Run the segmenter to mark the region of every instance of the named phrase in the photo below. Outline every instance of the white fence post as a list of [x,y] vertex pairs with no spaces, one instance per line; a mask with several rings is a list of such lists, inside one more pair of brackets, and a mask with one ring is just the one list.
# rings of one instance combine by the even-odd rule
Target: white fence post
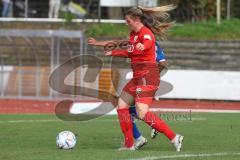
[[217,0],[217,4],[215,5],[217,5],[216,9],[217,15],[217,24],[220,25],[221,23],[221,0]]

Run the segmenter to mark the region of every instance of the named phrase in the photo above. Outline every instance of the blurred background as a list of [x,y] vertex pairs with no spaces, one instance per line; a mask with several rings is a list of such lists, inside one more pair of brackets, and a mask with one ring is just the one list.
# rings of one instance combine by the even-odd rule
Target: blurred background
[[[0,121],[1,132],[0,139],[0,159],[14,160],[65,159],[90,159],[94,160],[121,159],[175,159],[179,158],[191,160],[202,159],[240,160],[240,148],[239,138],[240,88],[240,0],[0,0]],[[104,56],[103,47],[95,47],[87,45],[87,37],[93,37],[99,40],[124,40],[129,38],[129,30],[124,21],[123,12],[131,7],[141,5],[145,7],[163,6],[162,5],[173,4],[178,7],[170,13],[170,20],[176,23],[169,31],[166,37],[156,37],[166,56],[168,66],[161,78],[161,83],[150,109],[169,124],[172,128],[186,137],[183,149],[180,154],[175,152],[165,137],[158,135],[154,141],[150,139],[150,128],[138,120],[139,128],[149,141],[148,145],[140,151],[129,153],[125,152],[121,153],[116,150],[120,145],[122,138],[116,116],[105,116],[93,120],[91,119],[107,114],[117,114],[115,109],[110,102],[111,94],[118,96],[122,89],[129,79],[131,70],[129,60],[121,58],[113,58]],[[76,148],[70,151],[63,152],[56,147],[56,134],[66,129],[76,134],[78,140]],[[95,110],[94,114],[89,114],[88,110]],[[86,118],[92,120],[80,123]],[[89,58],[76,58],[84,56]],[[75,58],[74,62],[68,61]],[[97,67],[102,65],[101,70]]]
[[[179,7],[176,10],[172,12],[172,17],[178,22],[193,22],[207,20],[211,19],[216,17],[216,4],[217,0],[165,0],[125,0],[121,1],[119,0],[115,1],[111,0],[107,1],[108,0],[44,0],[40,1],[34,0],[2,0],[1,9],[2,13],[2,17],[14,17],[37,18],[49,18],[49,11],[53,9],[55,12],[55,8],[59,13],[56,18],[64,18],[66,12],[72,13],[75,18],[94,18],[117,19],[123,19],[123,11],[135,5],[140,5],[148,7],[173,3]],[[220,0],[220,5],[221,17],[226,19],[235,18],[239,18],[240,16],[239,10],[240,6],[240,2],[236,0]],[[5,7],[5,14],[4,11],[4,5]]]
[[[76,91],[74,87],[70,90],[66,88],[67,94],[62,94],[55,91],[49,86],[49,76],[58,66],[75,56],[89,54],[94,55],[103,60],[104,65],[95,82],[91,83],[83,81],[83,79],[88,67],[80,67],[71,73],[66,79],[67,84],[83,86],[116,94],[120,92],[122,87],[127,81],[125,75],[131,70],[124,59],[115,59],[117,65],[115,71],[111,70],[111,58],[103,56],[103,48],[88,46],[86,42],[88,37],[94,37],[99,40],[118,39],[127,39],[129,32],[124,21],[123,12],[131,7],[139,5],[147,7],[152,7],[170,4],[174,4],[178,7],[170,13],[171,17],[171,21],[175,21],[175,26],[171,28],[166,38],[157,37],[167,57],[168,64],[168,72],[163,76],[162,80],[169,83],[174,87],[171,91],[162,95],[156,96],[157,99],[192,100],[198,102],[202,100],[219,101],[240,101],[240,89],[238,84],[240,80],[240,32],[239,28],[240,22],[240,1],[236,0],[123,0],[43,0],[39,1],[35,0],[2,0],[1,7],[2,18],[0,18],[0,94],[1,100],[8,99],[31,99],[38,100],[42,99],[53,100],[57,100],[63,98],[71,98],[80,100],[99,99],[107,95],[98,94],[93,97],[89,97],[76,95]],[[61,87],[59,83],[56,80],[56,86]]]

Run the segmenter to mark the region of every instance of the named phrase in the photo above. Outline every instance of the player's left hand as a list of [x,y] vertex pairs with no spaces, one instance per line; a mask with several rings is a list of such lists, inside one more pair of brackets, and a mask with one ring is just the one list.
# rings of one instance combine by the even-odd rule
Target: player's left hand
[[88,45],[96,45],[97,41],[95,38],[91,37],[89,37],[88,40]]
[[112,51],[106,51],[104,52],[105,56],[111,56],[112,55]]
[[143,44],[142,43],[138,43],[136,46],[136,49],[139,51],[143,51],[145,48]]

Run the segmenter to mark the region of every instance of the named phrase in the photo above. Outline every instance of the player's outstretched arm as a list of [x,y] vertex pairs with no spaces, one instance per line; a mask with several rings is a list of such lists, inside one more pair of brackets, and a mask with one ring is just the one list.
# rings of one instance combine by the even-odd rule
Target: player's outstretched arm
[[88,40],[88,45],[101,46],[103,47],[110,43],[116,43],[114,44],[120,43],[125,41],[127,40],[114,40],[102,41],[98,41],[94,38],[93,37],[89,37]]
[[94,38],[90,37],[88,39],[88,45],[99,46],[104,46],[111,42],[112,41],[98,41]]

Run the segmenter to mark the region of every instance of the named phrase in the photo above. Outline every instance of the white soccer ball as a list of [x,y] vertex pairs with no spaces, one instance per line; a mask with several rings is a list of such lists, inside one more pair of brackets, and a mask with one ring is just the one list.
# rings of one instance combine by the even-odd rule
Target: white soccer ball
[[58,147],[58,148],[63,149],[71,149],[75,147],[77,140],[75,134],[70,131],[64,131],[60,132],[56,138],[56,143]]

